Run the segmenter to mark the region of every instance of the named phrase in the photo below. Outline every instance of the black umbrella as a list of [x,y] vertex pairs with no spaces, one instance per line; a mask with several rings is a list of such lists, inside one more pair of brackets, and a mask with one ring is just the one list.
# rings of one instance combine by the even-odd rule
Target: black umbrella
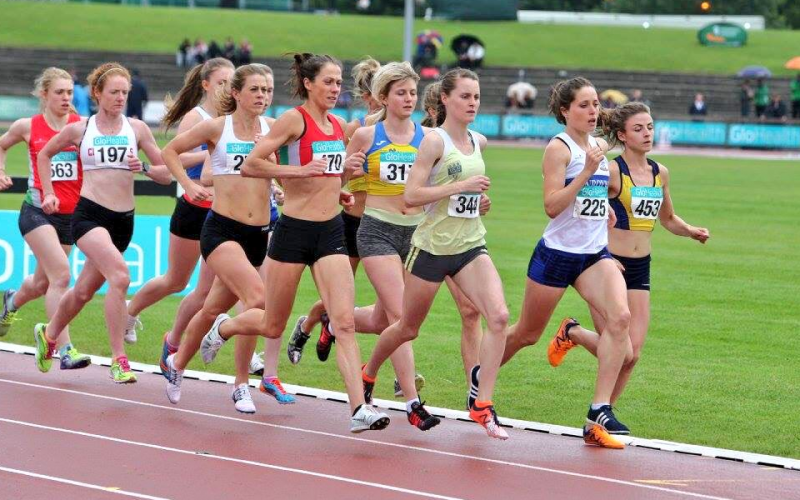
[[485,45],[480,39],[473,35],[465,34],[461,34],[452,39],[451,44],[451,49],[457,54],[461,54],[465,53],[472,44],[475,43],[479,44],[485,47]]

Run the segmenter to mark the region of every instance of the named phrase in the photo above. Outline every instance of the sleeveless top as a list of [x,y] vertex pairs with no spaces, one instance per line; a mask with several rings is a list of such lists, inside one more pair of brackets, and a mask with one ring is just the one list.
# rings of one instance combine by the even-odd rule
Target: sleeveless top
[[[597,170],[581,189],[573,203],[549,222],[544,232],[543,238],[547,247],[566,252],[580,254],[595,254],[607,246],[608,238],[607,220],[608,216],[608,195],[609,173],[607,158],[603,158],[599,164]],[[584,169],[586,152],[565,133],[560,133],[554,137],[564,142],[570,149],[571,157],[566,169],[565,186],[569,185],[580,173]],[[598,145],[594,137],[589,136],[589,146],[594,147]]]
[[[412,236],[412,245],[433,255],[457,255],[486,244],[484,238],[486,232],[479,214],[480,193],[459,193],[426,205],[424,218]],[[468,131],[474,150],[472,154],[466,156],[454,145],[452,140],[444,129],[438,127],[433,131],[439,134],[444,142],[444,146],[441,158],[433,167],[427,182],[428,186],[441,186],[464,180],[473,176],[485,174],[485,166],[479,146],[472,133]]]
[[[200,180],[204,163],[205,162],[201,162],[196,165],[186,169],[187,176],[193,180]],[[193,205],[207,209],[211,207],[212,202],[207,200],[196,202],[192,200],[184,193],[183,196],[184,200]],[[194,109],[201,117],[203,122],[213,118],[200,106],[196,106]],[[193,153],[207,151],[208,148],[206,144],[201,145],[191,151]]]
[[[70,145],[52,157],[50,163],[50,168],[52,184],[55,195],[59,200],[59,214],[72,214],[79,199],[83,175],[77,147]],[[25,200],[30,205],[40,208],[44,195],[38,169],[38,155],[51,138],[59,133],[50,127],[41,113],[31,118],[30,140],[28,145],[29,153],[29,166],[28,189]],[[70,114],[68,118],[68,124],[80,121],[81,117],[75,114]]]
[[[355,177],[348,181],[347,188],[351,193],[367,191],[367,186],[368,182],[366,176],[358,176],[360,177]],[[360,117],[359,122],[361,127],[365,126],[365,117]]]
[[365,175],[367,182],[367,191],[369,195],[392,196],[403,194],[405,186],[421,142],[424,136],[423,127],[415,123],[415,132],[410,144],[395,144],[387,136],[383,122],[378,122],[375,126],[374,138],[371,146],[366,155],[367,159],[364,165]]
[[96,114],[89,118],[84,136],[80,146],[80,154],[83,170],[87,171],[103,169],[114,169],[129,170],[128,156],[138,156],[138,149],[137,140],[133,129],[127,117],[121,116],[123,124],[117,135],[105,135],[100,132],[96,124]]
[[279,151],[279,163],[285,165],[305,165],[316,159],[324,159],[327,163],[327,169],[323,175],[330,176],[341,176],[344,171],[345,149],[345,134],[340,124],[333,114],[327,114],[327,118],[333,127],[333,135],[324,134],[309,114],[302,106],[295,107],[301,114],[304,121],[304,132],[295,142],[281,147]]
[[636,186],[633,180],[628,166],[622,156],[618,156],[615,160],[619,167],[621,182],[620,192],[618,196],[609,200],[617,218],[615,228],[636,231],[653,231],[661,207],[663,203],[663,190],[658,163],[648,157],[647,161],[651,168],[654,179],[652,186]]
[[[253,149],[255,145],[255,141],[242,141],[235,137],[234,132],[232,115],[226,115],[223,130],[214,150],[210,155],[213,175],[240,175],[242,166],[247,157]],[[260,117],[261,134],[266,135],[269,131],[269,126],[264,118]]]

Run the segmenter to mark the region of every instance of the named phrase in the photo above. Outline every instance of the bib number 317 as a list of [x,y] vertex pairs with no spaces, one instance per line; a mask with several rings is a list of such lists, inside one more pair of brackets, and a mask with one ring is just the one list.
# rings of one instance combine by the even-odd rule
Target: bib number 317
[[476,193],[461,193],[450,196],[448,207],[448,215],[453,217],[466,218],[475,218],[479,216],[480,194]]

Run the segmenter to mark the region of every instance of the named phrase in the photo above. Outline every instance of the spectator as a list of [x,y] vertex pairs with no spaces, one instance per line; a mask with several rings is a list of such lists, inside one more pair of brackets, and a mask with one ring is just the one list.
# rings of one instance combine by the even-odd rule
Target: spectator
[[71,69],[70,73],[72,77],[74,85],[73,92],[73,99],[72,103],[77,112],[80,116],[87,117],[91,115],[91,100],[87,88],[81,84],[75,69]]
[[600,104],[601,104],[601,108],[606,109],[613,109],[617,107],[617,103],[609,96],[605,97],[607,98],[601,99]]
[[642,91],[639,89],[633,89],[631,95],[630,102],[639,102],[649,107],[651,106],[651,102],[647,99],[643,97]]
[[234,41],[232,37],[228,36],[224,45],[223,52],[223,57],[231,61],[236,66],[236,46]]
[[754,97],[755,93],[752,87],[750,80],[744,80],[741,85],[740,92],[740,105],[741,117],[745,118],[749,117],[751,111],[751,107]]
[[237,59],[238,65],[246,65],[251,63],[251,57],[252,47],[249,41],[245,38],[243,38],[240,45],[237,55]]
[[176,55],[176,65],[179,67],[184,67],[188,66],[190,62],[188,56],[191,46],[191,44],[188,38],[184,38],[184,39],[179,46]]
[[143,111],[147,103],[148,97],[146,85],[143,82],[137,69],[133,69],[132,74],[131,89],[128,96],[126,116],[130,118],[136,118],[143,120],[144,115]]
[[473,42],[468,48],[467,53],[468,69],[475,69],[481,67],[483,60],[485,56],[485,48],[481,44],[477,42]]
[[211,40],[208,48],[207,57],[208,59],[212,59],[218,57],[223,57],[223,52],[222,50],[215,40]]
[[197,38],[193,46],[194,64],[203,64],[207,59],[208,47],[205,43],[202,38]]
[[689,115],[693,116],[695,120],[700,120],[707,115],[707,105],[704,99],[704,95],[701,93],[697,93],[694,101],[690,106],[688,111]]
[[417,50],[412,63],[415,68],[424,68],[434,66],[438,54],[438,50],[433,42],[429,40],[424,43],[417,44]]
[[506,95],[506,107],[509,109],[533,109],[535,100],[537,96],[537,89],[530,83],[522,81],[515,82],[508,87]]
[[790,94],[792,106],[792,119],[800,119],[800,74],[799,72],[795,79],[790,81]]
[[766,118],[784,121],[788,120],[787,119],[787,109],[785,104],[779,94],[774,94],[769,104],[766,109],[764,114]]
[[756,116],[762,119],[766,109],[770,102],[770,92],[766,83],[762,78],[757,81],[757,86],[754,97],[755,109]]

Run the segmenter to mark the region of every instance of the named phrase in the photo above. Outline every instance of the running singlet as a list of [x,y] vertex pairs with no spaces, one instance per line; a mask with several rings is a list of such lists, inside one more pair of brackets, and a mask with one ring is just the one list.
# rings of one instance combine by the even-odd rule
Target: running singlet
[[328,135],[321,131],[314,120],[302,106],[294,108],[300,112],[304,120],[304,133],[298,140],[280,148],[279,163],[283,165],[298,165],[303,166],[314,160],[323,159],[328,163],[324,175],[329,176],[340,176],[344,173],[345,155],[345,136],[341,126],[335,116],[329,113],[327,117],[333,128],[333,135]]
[[[484,238],[486,232],[479,214],[480,193],[459,193],[425,206],[425,217],[413,234],[412,242],[414,246],[434,255],[456,255],[486,244]],[[474,150],[472,154],[466,155],[456,148],[450,136],[440,127],[433,130],[440,135],[444,143],[443,153],[439,161],[433,166],[427,184],[431,186],[442,186],[485,173],[485,166],[479,146],[472,133],[468,132]]]
[[84,136],[80,146],[80,154],[83,170],[87,171],[103,169],[116,169],[129,170],[128,161],[129,156],[137,157],[138,153],[137,140],[133,129],[127,117],[121,116],[123,124],[120,132],[116,135],[103,135],[96,126],[96,114],[89,118]]
[[[599,252],[607,245],[608,237],[607,221],[608,215],[608,191],[609,177],[608,160],[604,157],[599,164],[596,171],[581,189],[572,205],[559,214],[549,222],[544,232],[543,238],[547,247],[565,252],[581,254],[594,254]],[[586,155],[582,148],[565,133],[561,133],[555,136],[569,147],[571,154],[570,161],[566,168],[565,186],[569,185],[584,168]],[[594,147],[598,145],[594,137],[589,136],[589,146]]]
[[609,200],[617,218],[615,228],[636,231],[653,231],[663,200],[663,190],[658,163],[651,159],[646,160],[651,167],[654,180],[652,186],[635,186],[629,168],[622,156],[618,156],[615,160],[619,166],[621,181],[621,188],[618,197]]
[[[78,201],[82,184],[83,174],[77,148],[73,146],[69,146],[58,153],[51,158],[50,169],[52,184],[55,195],[59,200],[59,214],[72,214]],[[29,165],[30,171],[25,201],[31,205],[40,208],[44,196],[38,170],[38,155],[50,139],[58,133],[48,125],[43,114],[32,116],[29,145]],[[81,117],[74,114],[69,114],[68,123],[80,122]]]
[[375,127],[373,143],[367,153],[367,159],[364,166],[367,180],[367,191],[369,195],[390,196],[403,194],[405,186],[417,153],[420,144],[424,135],[423,127],[415,123],[415,133],[410,144],[394,144],[387,136],[383,122],[378,122]]
[[[358,176],[350,179],[347,184],[347,188],[351,193],[368,191],[367,182],[366,176]],[[361,127],[365,126],[365,117],[360,117],[359,122]]]
[[[193,180],[200,180],[204,163],[205,162],[201,162],[196,165],[186,169],[187,176]],[[184,193],[183,198],[189,203],[202,208],[211,208],[212,202],[207,200],[198,202],[193,201]],[[193,109],[201,116],[203,122],[212,118],[202,107],[198,106]],[[207,151],[207,145],[204,144],[190,151],[193,153]]]
[[[252,141],[242,141],[235,137],[234,132],[232,115],[226,115],[224,126],[222,133],[211,156],[212,171],[214,176],[221,175],[241,175],[241,168],[247,157],[254,148],[256,142]],[[264,118],[260,117],[261,134],[265,136],[269,131],[269,126]]]

